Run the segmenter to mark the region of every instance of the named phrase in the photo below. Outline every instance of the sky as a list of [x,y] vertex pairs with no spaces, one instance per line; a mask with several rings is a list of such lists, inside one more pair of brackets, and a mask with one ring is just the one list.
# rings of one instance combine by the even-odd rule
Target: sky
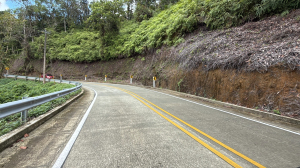
[[20,7],[20,5],[12,0],[0,0],[0,11],[3,11],[9,9],[14,9],[18,7]]
[[3,10],[9,9],[9,7],[6,1],[7,0],[0,0],[0,11],[5,11]]
[[[11,0],[0,0],[0,11],[3,11],[9,9],[14,9],[20,6],[21,5],[19,5],[15,2],[14,2]],[[91,2],[94,0],[89,0],[87,1]]]

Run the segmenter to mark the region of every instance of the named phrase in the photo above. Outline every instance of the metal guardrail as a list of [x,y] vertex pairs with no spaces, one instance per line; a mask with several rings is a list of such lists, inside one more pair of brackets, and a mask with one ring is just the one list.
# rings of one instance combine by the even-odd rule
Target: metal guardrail
[[[40,105],[55,99],[62,97],[71,93],[81,88],[82,84],[78,82],[68,81],[64,80],[52,79],[50,80],[53,81],[60,83],[64,83],[73,84],[76,86],[74,87],[69,89],[65,89],[61,91],[56,92],[43,95],[34,97],[29,97],[25,99],[6,103],[2,104],[0,104],[0,119],[8,116],[11,115],[21,112],[26,115],[27,114],[23,112]],[[14,75],[3,75],[6,77],[23,79],[28,80],[26,79],[32,80],[36,80],[40,78],[35,77],[20,76]],[[26,116],[25,115],[25,120],[26,120]]]

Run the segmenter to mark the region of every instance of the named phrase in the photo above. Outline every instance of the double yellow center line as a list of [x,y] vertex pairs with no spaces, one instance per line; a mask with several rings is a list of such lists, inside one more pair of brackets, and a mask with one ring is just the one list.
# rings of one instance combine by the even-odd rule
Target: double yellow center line
[[149,101],[142,97],[134,93],[127,90],[116,87],[105,85],[101,85],[117,89],[127,93],[138,100],[149,108],[168,121],[181,130],[195,140],[215,154],[234,167],[238,168],[242,167],[224,155],[207,144],[198,138],[188,131],[177,124],[173,121],[166,117],[155,109],[148,104],[150,104],[156,108],[167,114],[177,120],[189,127],[208,138],[226,149],[256,166],[260,168],[265,168],[265,167],[251,159],[235,150],[226,145],[207,134],[189,124],[177,117],[168,112]]

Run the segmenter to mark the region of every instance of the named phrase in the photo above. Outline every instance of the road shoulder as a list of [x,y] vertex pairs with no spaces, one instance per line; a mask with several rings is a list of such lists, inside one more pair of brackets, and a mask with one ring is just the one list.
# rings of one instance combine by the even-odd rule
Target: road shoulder
[[[68,108],[61,108],[60,111],[62,112],[50,112],[55,114],[47,114],[47,121],[34,121],[34,123],[38,123],[40,124],[35,124],[37,128],[32,128],[33,132],[27,131],[19,133],[22,139],[18,139],[13,142],[16,142],[7,148],[0,153],[0,167],[38,167],[42,166],[49,167],[55,162],[55,160],[63,149],[68,140],[77,126],[89,105],[93,101],[94,94],[92,90],[84,88],[84,94],[76,100],[75,96],[72,101],[65,102],[69,104]],[[41,118],[37,118],[37,120],[45,120],[42,116]],[[30,135],[27,137],[23,137],[27,133]],[[22,149],[19,147],[27,147],[27,149]],[[18,128],[23,130],[25,128]],[[28,126],[26,124],[24,127]],[[18,132],[17,130],[14,131]]]

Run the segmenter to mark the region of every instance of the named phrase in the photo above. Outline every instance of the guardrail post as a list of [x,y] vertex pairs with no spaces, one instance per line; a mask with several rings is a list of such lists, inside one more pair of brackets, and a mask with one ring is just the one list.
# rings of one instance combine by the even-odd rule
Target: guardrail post
[[28,80],[28,76],[26,76],[25,79],[26,82]]
[[36,76],[35,81],[36,83],[38,78]]
[[17,76],[15,76],[15,80],[17,80]]
[[[21,117],[22,123],[26,123],[28,114],[28,110],[23,111],[21,113]],[[25,99],[29,97],[27,97],[22,97],[22,99]]]
[[50,78],[48,78],[48,82],[50,82]]
[[71,82],[72,81],[69,81],[69,85]]

